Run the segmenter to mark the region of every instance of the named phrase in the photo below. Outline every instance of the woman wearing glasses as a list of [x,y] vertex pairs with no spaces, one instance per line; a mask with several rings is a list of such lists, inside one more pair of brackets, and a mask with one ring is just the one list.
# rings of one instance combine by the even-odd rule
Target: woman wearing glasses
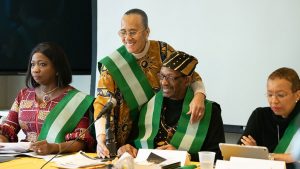
[[[291,163],[295,161],[290,156],[291,151],[290,147],[290,143],[292,143],[293,137],[296,132],[297,128],[295,124],[295,120],[300,114],[300,105],[299,101],[300,97],[300,82],[298,74],[292,69],[283,67],[276,70],[269,75],[267,82],[267,97],[270,107],[258,108],[253,112],[248,121],[247,126],[239,142],[240,144],[245,145],[251,145],[266,146],[272,154],[272,159],[284,161],[287,163]],[[290,166],[293,168],[292,164],[288,164],[288,169]]]
[[[121,28],[118,33],[123,44],[123,45],[109,56],[104,58],[99,62],[100,74],[97,89],[97,97],[94,103],[94,117],[97,117],[99,113],[112,95],[117,100],[117,104],[113,110],[112,115],[115,119],[111,122],[114,129],[118,146],[124,145],[127,141],[131,132],[133,122],[132,121],[137,119],[139,107],[148,101],[160,88],[159,80],[157,74],[160,70],[162,63],[174,50],[171,46],[166,43],[160,41],[148,40],[150,30],[148,26],[148,19],[146,13],[139,9],[131,9],[124,14],[121,21]],[[196,122],[203,116],[204,110],[205,89],[199,75],[195,73],[192,86],[194,93],[194,98],[190,105],[191,122]],[[109,151],[105,145],[105,116],[95,123],[98,144],[97,151],[100,157],[104,157],[109,156]]]

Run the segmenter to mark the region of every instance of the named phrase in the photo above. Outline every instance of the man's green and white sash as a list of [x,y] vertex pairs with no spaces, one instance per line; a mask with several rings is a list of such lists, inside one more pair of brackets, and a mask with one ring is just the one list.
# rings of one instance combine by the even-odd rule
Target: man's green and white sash
[[[208,100],[205,100],[205,113],[204,118],[200,121],[191,125],[190,121],[190,115],[185,114],[189,111],[189,104],[193,97],[193,91],[188,87],[187,93],[184,99],[183,106],[177,129],[171,140],[170,144],[179,150],[185,150],[191,153],[197,153],[201,148],[205,139],[208,129],[210,123],[212,106],[212,102]],[[161,110],[162,110],[163,96],[162,91],[160,91],[141,109],[139,121],[139,135],[135,142],[136,148],[142,148],[149,149],[154,148],[154,139],[159,131]]]
[[295,136],[294,138],[296,131],[297,133],[298,127],[296,121],[297,117],[300,117],[300,113],[297,114],[290,122],[287,128],[284,133],[284,134],[277,145],[274,151],[274,153],[291,153],[292,149],[291,151],[292,146],[291,143],[294,142],[295,142]]
[[45,120],[38,138],[38,140],[46,140],[50,143],[59,143],[65,141],[65,135],[72,132],[86,112],[89,107],[92,103],[94,98],[77,90],[74,89],[69,91],[63,98],[50,112],[47,116]]
[[135,57],[130,53],[126,49],[124,45],[110,55],[102,59],[99,63],[99,65],[102,64],[108,69],[114,80],[117,84],[130,110],[131,114],[133,118],[137,117],[137,113],[138,109],[152,97],[154,93],[148,80],[146,76],[137,63]]

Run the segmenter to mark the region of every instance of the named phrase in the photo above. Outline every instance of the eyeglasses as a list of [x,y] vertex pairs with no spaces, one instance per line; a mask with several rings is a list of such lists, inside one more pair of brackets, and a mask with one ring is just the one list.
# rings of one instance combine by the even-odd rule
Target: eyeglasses
[[144,31],[145,29],[139,31],[135,30],[131,30],[127,31],[123,29],[121,29],[118,33],[118,35],[122,38],[126,37],[124,36],[134,37],[135,36],[140,32]]
[[185,76],[186,75],[176,76],[178,77],[168,76],[164,75],[160,73],[157,74],[157,75],[160,80],[166,79],[165,80],[172,83],[173,83],[178,79]]
[[268,99],[274,98],[273,97],[273,96],[278,99],[283,99],[290,94],[284,93],[267,93],[266,95]]

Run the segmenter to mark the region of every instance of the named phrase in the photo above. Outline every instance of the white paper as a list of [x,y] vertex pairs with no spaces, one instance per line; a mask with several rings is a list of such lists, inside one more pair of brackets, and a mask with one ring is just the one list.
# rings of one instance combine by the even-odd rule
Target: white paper
[[230,160],[232,162],[235,164],[242,164],[243,166],[247,165],[253,167],[251,168],[268,169],[285,169],[286,167],[285,162],[283,161],[267,160],[259,159],[245,158],[235,157],[231,157]]
[[0,143],[0,153],[4,152],[3,153],[11,151],[9,152],[25,152],[30,148],[30,144],[32,143],[29,142],[18,142],[14,143]]
[[230,166],[230,161],[221,160],[217,160],[216,162],[215,169],[231,169]]
[[80,154],[80,152],[77,153],[73,155],[69,155],[53,159],[52,162],[56,163],[57,168],[58,167],[65,168],[76,168],[90,166],[98,165],[102,164],[105,165],[106,163],[107,162],[102,162],[101,159],[94,160],[86,157]]
[[[53,157],[55,156],[55,154],[45,155],[39,155],[34,152],[17,152],[13,151],[9,150],[11,151],[0,151],[0,157],[3,156],[20,156],[18,155],[33,157],[43,159],[46,161],[47,161]],[[56,157],[60,157],[63,155],[59,155]]]
[[217,161],[215,169],[256,169],[285,169],[285,162],[281,161],[277,161],[258,159],[246,158],[236,157],[232,157],[231,156],[230,161],[226,161],[220,160]]
[[139,149],[138,152],[137,156],[135,160],[136,163],[141,163],[145,162],[151,152],[164,158],[168,161],[161,163],[162,165],[167,164],[169,164],[180,161],[179,162],[181,163],[181,166],[183,166],[189,163],[188,156],[188,155],[187,151],[171,150],[167,150],[149,149]]
[[[56,155],[57,154],[43,155],[39,155],[34,152],[28,152],[24,153],[21,153],[19,154],[24,155],[37,158],[44,159],[46,161],[50,160],[50,159]],[[61,155],[57,155],[57,158],[63,156]]]

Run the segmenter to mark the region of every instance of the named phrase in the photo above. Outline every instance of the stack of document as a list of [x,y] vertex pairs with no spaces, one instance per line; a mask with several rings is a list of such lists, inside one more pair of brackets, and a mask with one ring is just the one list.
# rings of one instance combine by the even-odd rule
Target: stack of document
[[53,160],[51,161],[55,163],[57,167],[64,168],[77,168],[91,166],[104,167],[106,164],[106,162],[103,162],[101,159],[89,157],[88,156],[83,154],[83,152],[78,152],[78,153],[71,155],[69,155],[53,159]]
[[11,160],[15,159],[15,156],[17,156],[24,152],[27,152],[30,146],[30,143],[28,142],[18,142],[16,143],[0,143],[0,162],[10,161]]
[[0,143],[0,153],[16,153],[27,152],[30,147],[30,142],[16,142],[14,143]]
[[[29,151],[30,145],[32,143],[28,142],[16,142],[12,143],[0,143],[0,162],[2,162],[12,160],[16,158],[14,157],[21,156],[28,156],[37,158],[41,158],[47,160],[51,159],[51,158],[56,155],[37,155],[35,152]],[[59,156],[61,156],[60,154]]]

